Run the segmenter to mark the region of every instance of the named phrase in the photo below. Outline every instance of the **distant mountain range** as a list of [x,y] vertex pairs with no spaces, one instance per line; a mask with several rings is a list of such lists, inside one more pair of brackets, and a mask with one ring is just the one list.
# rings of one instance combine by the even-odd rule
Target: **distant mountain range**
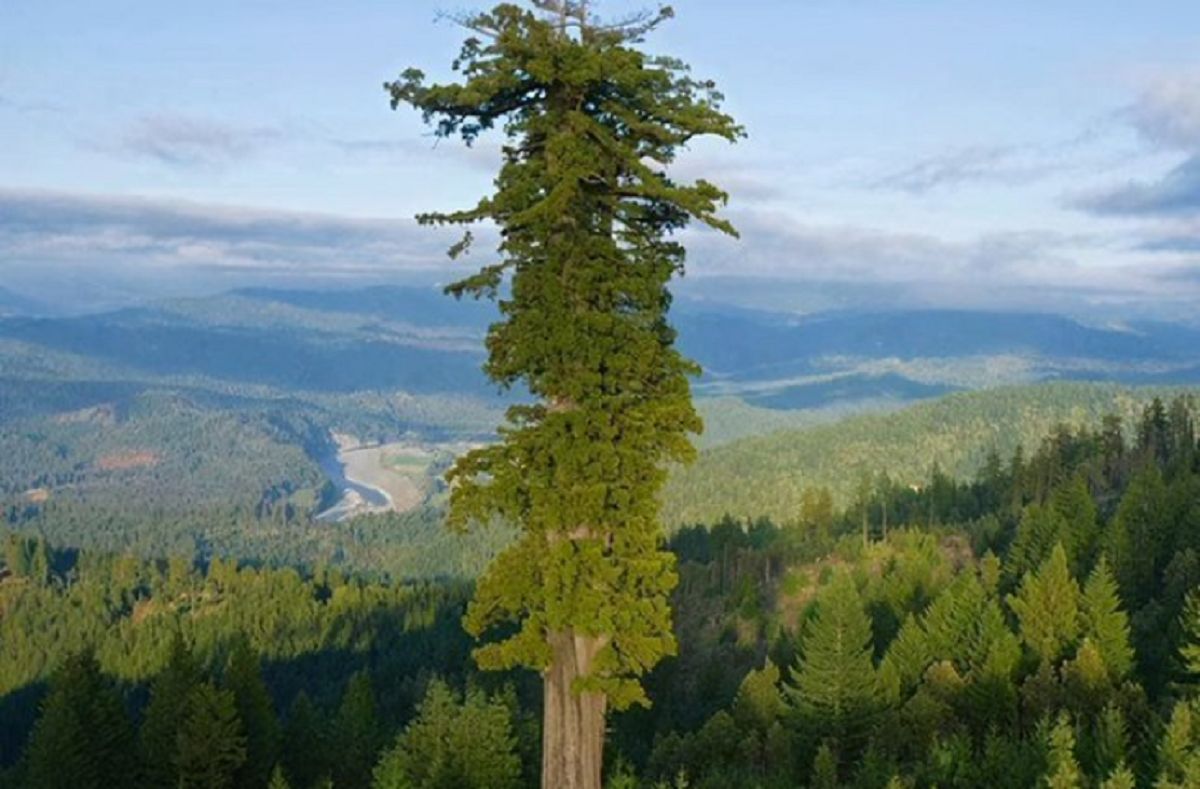
[[703,393],[736,395],[753,404],[774,408],[813,408],[852,401],[906,402],[936,396],[950,391],[1046,380],[1091,380],[1146,384],[1200,383],[1200,329],[1174,324],[1144,322],[1120,326],[1088,326],[1067,317],[1046,314],[936,310],[881,312],[841,312],[802,317],[737,309],[700,311],[693,306],[682,309],[676,319],[683,349],[703,364],[706,374],[698,389]]
[[[706,373],[695,385],[698,395],[734,397],[754,406],[779,410],[902,404],[954,391],[1046,380],[1089,380],[1144,384],[1200,383],[1200,330],[1175,324],[1145,322],[1119,326],[1088,326],[1066,317],[1042,314],[937,310],[882,312],[837,312],[804,317],[701,302],[680,301],[673,317],[684,353],[699,361]],[[490,398],[496,390],[481,376],[482,335],[495,316],[494,304],[469,300],[457,302],[433,288],[380,286],[366,289],[324,291],[244,289],[213,297],[160,302],[149,306],[75,317],[5,317],[0,320],[0,339],[22,349],[26,368],[32,348],[81,367],[101,365],[117,378],[198,377],[225,382],[313,392],[403,391],[418,394],[450,393]],[[0,309],[20,313],[32,306],[0,290]]]

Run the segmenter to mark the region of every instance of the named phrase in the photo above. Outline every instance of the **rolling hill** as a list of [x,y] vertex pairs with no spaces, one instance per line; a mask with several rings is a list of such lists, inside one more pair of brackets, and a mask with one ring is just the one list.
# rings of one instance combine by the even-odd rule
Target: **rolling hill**
[[665,492],[666,518],[670,525],[712,522],[726,514],[751,518],[765,516],[784,522],[798,513],[802,494],[807,488],[828,488],[843,505],[862,474],[884,472],[903,485],[926,483],[935,464],[952,476],[964,477],[976,472],[992,449],[1007,460],[1020,444],[1031,450],[1058,424],[1097,426],[1106,414],[1119,414],[1128,425],[1154,395],[1167,397],[1184,390],[1129,388],[1111,384],[1051,383],[955,394],[890,413],[852,416],[831,424],[775,432],[768,435],[741,439],[703,452],[694,464],[674,470]]

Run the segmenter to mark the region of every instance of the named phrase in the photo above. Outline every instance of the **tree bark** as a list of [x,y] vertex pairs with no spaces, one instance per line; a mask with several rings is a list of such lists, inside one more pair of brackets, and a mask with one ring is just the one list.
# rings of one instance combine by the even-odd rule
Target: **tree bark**
[[544,691],[542,789],[601,789],[602,761],[605,728],[606,696],[600,692],[576,693],[573,689],[575,679],[590,673],[593,662],[602,645],[601,637],[578,635],[569,630],[550,634],[549,641],[553,656],[552,663],[544,673]]

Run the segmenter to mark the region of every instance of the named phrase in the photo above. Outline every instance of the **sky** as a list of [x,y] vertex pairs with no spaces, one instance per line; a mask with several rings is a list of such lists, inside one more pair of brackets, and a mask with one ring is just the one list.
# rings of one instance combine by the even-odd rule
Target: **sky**
[[[700,231],[687,233],[694,293],[721,293],[734,280],[776,308],[925,306],[1052,310],[1112,318],[1194,319],[1200,299],[1200,5],[1192,0],[749,0],[677,0],[677,18],[647,38],[646,49],[681,57],[720,86],[749,138],[735,146],[701,141],[679,159],[676,176],[714,180],[732,194],[728,214],[743,234],[737,243]],[[481,7],[414,0],[267,1],[5,0],[0,6],[0,285],[47,302],[59,298],[105,305],[154,293],[212,290],[247,282],[346,284],[448,274],[445,235],[414,226],[414,213],[468,206],[488,189],[498,158],[495,136],[469,150],[452,140],[436,142],[412,110],[391,111],[382,84],[410,65],[444,79],[464,32],[439,14]],[[614,18],[643,6],[624,0],[600,0],[596,12]]]

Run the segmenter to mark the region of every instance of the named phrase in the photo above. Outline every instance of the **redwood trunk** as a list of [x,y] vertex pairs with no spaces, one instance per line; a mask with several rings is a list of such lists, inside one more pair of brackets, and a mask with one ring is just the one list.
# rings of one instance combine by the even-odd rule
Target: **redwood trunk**
[[549,635],[554,660],[544,673],[544,705],[543,728],[542,789],[601,789],[602,759],[605,729],[606,698],[603,693],[577,693],[572,689],[576,679],[589,673],[601,645],[600,638],[575,635],[570,630]]

